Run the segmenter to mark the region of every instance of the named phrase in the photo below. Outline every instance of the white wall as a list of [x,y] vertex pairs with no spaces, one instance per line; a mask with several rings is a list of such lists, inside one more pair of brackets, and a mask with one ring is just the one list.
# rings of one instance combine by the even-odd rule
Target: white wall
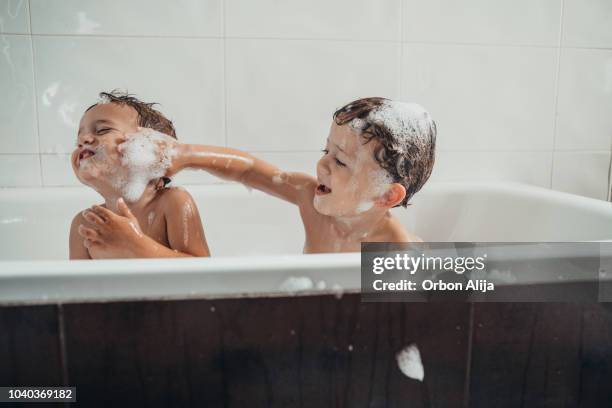
[[[84,108],[93,103],[99,91],[123,87],[145,100],[161,102],[161,110],[175,122],[180,139],[188,142],[226,145],[251,151],[288,169],[312,171],[326,137],[333,110],[354,98],[374,95],[420,102],[428,108],[438,123],[438,152],[433,179],[514,180],[605,199],[612,137],[612,0],[465,0],[307,0],[176,0],[171,2],[158,0],[38,0],[22,1],[0,0],[0,186],[77,185],[67,158],[74,144],[77,124]],[[183,182],[211,183],[216,180],[200,171],[181,176]]]

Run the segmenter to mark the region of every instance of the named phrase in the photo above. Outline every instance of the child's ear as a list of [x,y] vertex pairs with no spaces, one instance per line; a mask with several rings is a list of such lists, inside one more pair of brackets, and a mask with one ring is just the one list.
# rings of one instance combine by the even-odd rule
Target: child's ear
[[406,190],[404,186],[398,183],[391,183],[388,187],[386,192],[377,200],[377,204],[382,207],[391,208],[401,203],[404,199],[406,195]]

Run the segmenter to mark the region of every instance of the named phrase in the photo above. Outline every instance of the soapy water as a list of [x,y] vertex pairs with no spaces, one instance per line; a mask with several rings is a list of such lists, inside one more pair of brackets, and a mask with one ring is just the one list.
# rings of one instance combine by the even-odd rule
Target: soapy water
[[196,152],[190,152],[193,156],[205,158],[212,158],[212,164],[215,165],[219,159],[225,159],[226,161],[225,168],[228,168],[234,160],[239,161],[249,166],[253,166],[254,162],[251,158],[237,155],[229,153],[224,153],[205,151],[200,151]]
[[396,358],[398,366],[401,372],[408,377],[416,380],[423,381],[424,377],[424,371],[419,350],[416,344],[411,344],[396,354]]
[[185,247],[188,247],[189,241],[189,228],[190,222],[189,222],[193,215],[193,210],[190,203],[186,202],[183,207],[182,219],[183,235],[183,243]]
[[301,190],[308,183],[292,183],[291,181],[290,174],[289,174],[285,172],[281,172],[273,175],[272,179],[272,183],[276,185],[286,184],[287,185],[297,190]]

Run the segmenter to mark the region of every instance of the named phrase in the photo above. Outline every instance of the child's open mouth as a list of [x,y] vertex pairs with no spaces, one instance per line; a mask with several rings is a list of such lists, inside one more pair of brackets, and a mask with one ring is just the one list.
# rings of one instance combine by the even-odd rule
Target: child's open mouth
[[315,192],[316,195],[323,195],[331,193],[332,190],[323,184],[319,184],[316,189]]
[[81,151],[79,155],[79,161],[81,161],[95,155],[95,152],[91,150],[87,149],[85,149]]

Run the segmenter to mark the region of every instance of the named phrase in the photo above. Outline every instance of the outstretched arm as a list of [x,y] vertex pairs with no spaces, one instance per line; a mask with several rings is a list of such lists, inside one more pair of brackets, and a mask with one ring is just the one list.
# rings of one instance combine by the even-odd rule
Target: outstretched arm
[[[186,168],[195,168],[205,170],[219,177],[240,182],[248,186],[268,193],[295,204],[300,205],[310,199],[316,185],[316,179],[308,174],[289,172],[284,172],[271,164],[259,159],[248,153],[239,150],[215,146],[179,144],[176,140],[152,129],[140,128],[138,132],[129,136],[127,141],[118,146],[119,153],[123,156],[140,137],[149,148],[151,142],[155,143],[159,161],[167,168],[166,175],[170,176]],[[134,146],[141,146],[137,142]]]
[[290,202],[297,205],[313,191],[316,186],[316,180],[313,176],[296,172],[284,172],[273,165],[245,152],[239,150],[215,146],[199,145],[180,145],[176,146],[170,173],[175,173],[186,168],[195,168],[202,169],[222,178],[240,182],[252,188],[260,190]]

